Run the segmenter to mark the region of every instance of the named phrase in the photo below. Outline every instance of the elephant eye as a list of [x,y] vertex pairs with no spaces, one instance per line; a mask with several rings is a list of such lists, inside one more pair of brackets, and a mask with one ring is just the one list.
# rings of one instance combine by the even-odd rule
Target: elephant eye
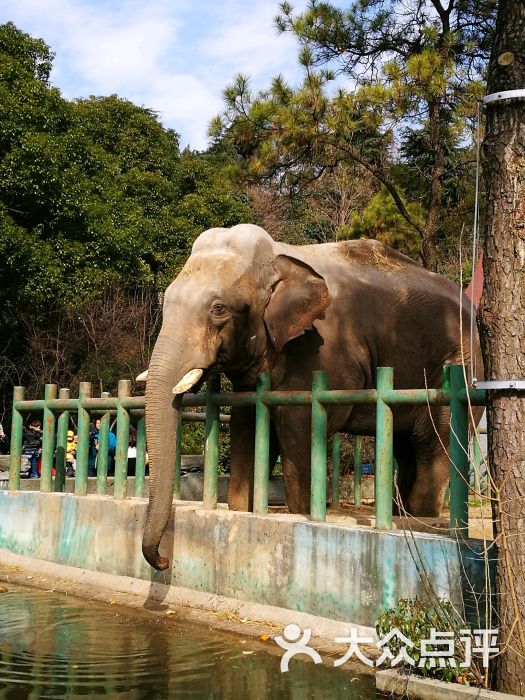
[[228,308],[223,304],[218,302],[212,306],[212,310],[211,311],[213,316],[217,318],[223,317],[223,316],[227,315],[228,311]]

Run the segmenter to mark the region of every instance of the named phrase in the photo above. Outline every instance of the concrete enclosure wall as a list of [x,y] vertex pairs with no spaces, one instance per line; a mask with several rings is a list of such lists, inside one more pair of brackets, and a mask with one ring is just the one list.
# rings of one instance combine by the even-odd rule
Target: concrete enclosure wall
[[424,570],[437,595],[461,604],[464,600],[470,618],[477,607],[471,596],[482,597],[485,575],[480,543],[471,540],[463,547],[448,537],[419,533],[406,537],[403,531],[382,532],[335,523],[315,523],[302,516],[275,514],[264,516],[229,511],[223,508],[213,511],[203,510],[200,503],[175,503],[170,523],[161,545],[161,553],[170,558],[172,567],[163,573],[150,568],[142,557],[141,542],[146,510],[146,499],[132,498],[118,501],[110,497],[93,496],[77,497],[71,494],[0,491],[0,546],[18,554],[107,573],[160,582],[243,600],[281,607],[372,627],[379,613],[396,604],[399,597],[427,596],[418,568]]

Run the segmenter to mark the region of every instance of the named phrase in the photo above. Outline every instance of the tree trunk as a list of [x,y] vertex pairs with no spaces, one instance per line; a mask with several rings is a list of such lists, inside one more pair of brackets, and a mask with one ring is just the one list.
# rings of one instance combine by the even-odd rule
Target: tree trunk
[[444,136],[442,126],[441,103],[437,99],[429,104],[429,133],[430,145],[434,158],[431,175],[428,213],[426,223],[422,232],[422,256],[425,267],[433,271],[437,271],[438,265],[438,255],[436,243],[436,237],[440,226],[443,203],[443,189],[442,180],[445,168]]
[[[481,333],[487,380],[525,379],[525,98],[488,103],[486,107],[487,126],[483,149],[484,171],[488,204],[484,262],[485,284],[481,307]],[[498,690],[519,695],[525,695],[525,393],[507,390],[489,392],[487,409],[489,458],[493,481],[493,510],[496,540],[497,623],[493,627],[499,626],[499,645],[503,652],[495,661],[495,681]],[[525,0],[500,0],[495,40],[489,68],[488,94],[505,90],[525,88]]]

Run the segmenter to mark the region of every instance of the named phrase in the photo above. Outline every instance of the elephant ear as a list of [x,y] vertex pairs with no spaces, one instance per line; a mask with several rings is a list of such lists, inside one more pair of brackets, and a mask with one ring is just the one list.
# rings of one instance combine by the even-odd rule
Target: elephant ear
[[278,281],[272,286],[272,293],[265,310],[264,321],[272,342],[276,350],[280,352],[286,343],[304,333],[312,324],[315,320],[324,318],[324,314],[331,302],[331,297],[323,277],[316,272],[307,264],[299,260],[286,255],[278,255],[275,259],[275,265],[278,275]]

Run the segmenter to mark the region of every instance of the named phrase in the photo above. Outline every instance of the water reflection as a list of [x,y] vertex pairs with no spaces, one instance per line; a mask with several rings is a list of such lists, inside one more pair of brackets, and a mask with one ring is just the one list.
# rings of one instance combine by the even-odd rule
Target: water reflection
[[239,637],[216,632],[203,627],[176,622],[172,617],[157,618],[143,611],[132,611],[116,606],[83,601],[51,592],[13,587],[0,595],[0,699],[74,698],[86,695],[132,699],[152,698],[239,699],[258,700],[266,698],[312,699],[349,700],[376,697],[371,677],[354,678],[348,672],[296,660],[290,661],[290,673],[280,673],[280,653],[270,655],[259,645],[252,645]]

